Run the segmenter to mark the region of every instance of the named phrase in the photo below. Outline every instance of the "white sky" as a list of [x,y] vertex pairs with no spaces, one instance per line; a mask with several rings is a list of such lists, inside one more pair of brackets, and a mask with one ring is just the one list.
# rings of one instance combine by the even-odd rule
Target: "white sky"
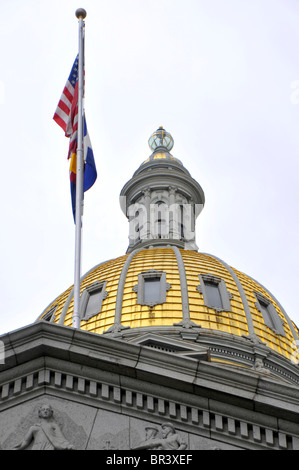
[[213,254],[262,283],[276,296],[292,319],[299,325],[298,299],[299,279],[298,270],[299,130],[299,1],[292,0],[86,0],[81,4],[73,0],[1,0],[0,55],[1,184],[0,277],[1,295],[0,334],[11,331],[33,322],[49,303],[73,283],[75,233],[71,210],[67,155],[68,141],[52,117],[78,49],[78,24],[74,11],[79,7],[86,8],[86,116],[98,172],[98,181],[86,195],[83,234],[82,274],[100,262],[123,255],[127,249],[129,225],[119,206],[119,192],[137,168],[151,153],[147,143],[150,134],[161,125],[172,134],[175,142],[172,154],[181,160],[206,193],[206,205],[197,222],[197,243],[200,251]]

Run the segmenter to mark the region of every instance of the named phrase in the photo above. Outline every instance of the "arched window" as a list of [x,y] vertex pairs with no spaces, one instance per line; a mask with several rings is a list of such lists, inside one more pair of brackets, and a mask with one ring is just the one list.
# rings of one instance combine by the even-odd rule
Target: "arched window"
[[168,238],[169,236],[169,214],[168,207],[166,203],[162,201],[158,201],[155,205],[154,218],[154,234],[156,238]]
[[179,232],[182,239],[184,236],[184,206],[181,204],[180,203],[179,210],[179,226],[180,232]]
[[140,203],[134,203],[129,206],[128,211],[128,216],[130,225],[129,228],[129,237],[131,242],[136,243],[145,236],[146,224],[147,217],[146,212],[145,206]]
[[139,218],[140,212],[138,211],[136,211],[135,216],[135,228],[136,236],[136,240],[140,239],[140,231]]

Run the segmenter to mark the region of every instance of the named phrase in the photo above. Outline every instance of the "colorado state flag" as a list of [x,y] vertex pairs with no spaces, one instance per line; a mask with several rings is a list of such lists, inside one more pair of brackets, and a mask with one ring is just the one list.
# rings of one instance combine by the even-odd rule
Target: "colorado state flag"
[[[83,193],[92,187],[97,178],[97,172],[92,148],[89,136],[87,129],[85,115],[84,117],[84,136],[83,140],[84,154],[84,165],[83,188]],[[72,209],[75,222],[76,204],[76,173],[77,155],[75,152],[71,155],[70,170],[70,177],[71,193]]]

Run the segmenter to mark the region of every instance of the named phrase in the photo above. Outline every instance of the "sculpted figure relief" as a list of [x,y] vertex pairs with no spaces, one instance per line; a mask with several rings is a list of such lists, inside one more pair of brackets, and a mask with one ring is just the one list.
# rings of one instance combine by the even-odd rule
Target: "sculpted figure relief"
[[162,433],[162,437],[158,437],[159,431],[158,427],[154,425],[150,425],[145,428],[146,433],[146,437],[145,441],[134,447],[134,450],[148,449],[153,450],[183,450],[187,448],[187,445],[176,431],[172,423],[168,423],[161,424]]
[[38,415],[41,421],[31,426],[21,443],[14,447],[14,450],[22,450],[27,448],[31,445],[31,450],[69,450],[74,449],[73,445],[68,442],[63,435],[61,430],[53,417],[53,411],[50,405],[44,404],[39,409]]

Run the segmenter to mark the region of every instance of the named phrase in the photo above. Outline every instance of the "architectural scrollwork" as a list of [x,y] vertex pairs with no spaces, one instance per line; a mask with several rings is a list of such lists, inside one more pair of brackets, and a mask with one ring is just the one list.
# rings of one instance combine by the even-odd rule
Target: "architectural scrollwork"
[[255,361],[253,368],[255,370],[258,372],[269,375],[270,373],[270,371],[269,370],[265,368],[263,360],[260,358],[256,358]]

